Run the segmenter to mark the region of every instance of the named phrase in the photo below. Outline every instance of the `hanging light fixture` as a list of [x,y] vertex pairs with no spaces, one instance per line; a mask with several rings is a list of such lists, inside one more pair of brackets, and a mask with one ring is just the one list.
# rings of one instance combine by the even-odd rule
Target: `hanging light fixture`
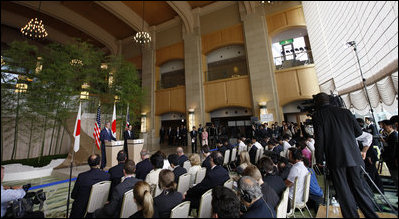
[[[44,27],[42,20],[41,20],[37,18],[32,18],[22,29],[21,27],[21,32],[24,36],[35,39],[42,39],[48,36],[48,34],[45,28]],[[39,9],[38,11],[40,15],[40,13],[41,1],[40,1],[39,5]]]
[[144,31],[144,0],[143,3],[143,16],[142,20],[143,20],[142,26],[142,30],[136,33],[136,35],[134,37],[135,42],[140,44],[144,45],[151,42],[151,37],[149,33]]

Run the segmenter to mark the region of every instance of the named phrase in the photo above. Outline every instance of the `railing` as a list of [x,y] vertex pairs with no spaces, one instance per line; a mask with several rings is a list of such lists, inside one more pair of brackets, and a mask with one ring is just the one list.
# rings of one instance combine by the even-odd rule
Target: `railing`
[[205,81],[212,81],[224,79],[231,78],[239,77],[248,74],[239,73],[233,74],[231,73],[226,70],[227,71],[205,71]]
[[[306,65],[315,63],[314,62],[313,57],[310,49],[309,51],[303,51],[287,53],[286,54],[285,56],[274,57],[274,62],[276,70],[279,70],[293,67]],[[294,57],[294,53],[295,55],[295,60]]]
[[180,86],[185,86],[185,84],[166,84],[161,82],[163,81],[157,81],[156,84],[156,90],[166,89]]

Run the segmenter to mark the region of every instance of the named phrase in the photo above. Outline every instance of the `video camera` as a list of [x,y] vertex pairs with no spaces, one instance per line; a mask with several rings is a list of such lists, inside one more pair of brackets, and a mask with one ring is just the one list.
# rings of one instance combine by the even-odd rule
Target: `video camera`
[[[296,108],[300,110],[300,112],[307,112],[311,114],[316,110],[315,103],[314,101],[315,95],[313,95],[313,99],[303,101],[300,105],[296,106],[298,107]],[[346,108],[345,102],[344,102],[340,96],[332,93],[329,95],[329,99],[330,105],[335,106],[342,108]]]
[[7,213],[6,217],[9,218],[20,218],[24,217],[27,213],[29,213],[33,212],[33,208],[35,204],[36,205],[40,204],[39,209],[39,211],[42,211],[43,206],[45,199],[46,201],[46,196],[42,189],[38,191],[34,192],[29,192],[27,191],[31,188],[31,184],[27,184],[22,186],[22,188],[26,193],[26,194],[23,198],[16,200],[14,200],[7,211]]

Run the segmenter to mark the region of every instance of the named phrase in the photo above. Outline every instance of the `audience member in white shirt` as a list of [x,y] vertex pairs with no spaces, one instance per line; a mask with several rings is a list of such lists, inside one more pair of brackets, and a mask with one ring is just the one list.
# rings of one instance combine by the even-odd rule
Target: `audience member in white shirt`
[[292,164],[293,162],[293,165],[290,170],[290,172],[286,180],[285,181],[286,187],[290,187],[289,194],[290,201],[292,201],[293,197],[293,191],[295,179],[296,177],[298,178],[296,188],[296,202],[302,202],[303,198],[305,179],[306,176],[309,172],[304,164],[302,160],[302,152],[298,149],[294,147],[289,149],[289,159]]

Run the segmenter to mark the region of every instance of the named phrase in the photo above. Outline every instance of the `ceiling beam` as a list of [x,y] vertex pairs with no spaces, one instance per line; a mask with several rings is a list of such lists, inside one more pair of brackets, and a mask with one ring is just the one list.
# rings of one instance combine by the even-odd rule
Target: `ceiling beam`
[[[99,26],[82,16],[70,9],[64,6],[59,2],[47,1],[43,1],[41,7],[41,12],[53,17],[66,23],[78,29],[96,39],[103,44],[110,50],[112,54],[117,54],[118,50],[117,39],[109,33]],[[30,1],[14,1],[14,3],[22,5],[28,7],[32,9],[37,10],[40,2]]]
[[[95,1],[95,3],[99,5],[113,14],[131,27],[136,31],[138,32],[142,30],[143,20],[139,15],[126,5],[120,1]],[[148,27],[149,27],[148,23],[144,21],[144,31],[149,31]]]
[[194,16],[192,12],[191,7],[187,1],[167,1],[167,2],[172,9],[178,14],[183,22],[186,32],[187,33],[192,33],[194,29]]
[[[1,23],[5,25],[19,29],[24,26],[26,25],[28,18],[3,9],[1,9]],[[48,26],[46,26],[46,29],[48,33],[48,40],[64,44],[73,41],[73,38],[59,31]],[[23,37],[22,35],[21,33],[21,37]]]

